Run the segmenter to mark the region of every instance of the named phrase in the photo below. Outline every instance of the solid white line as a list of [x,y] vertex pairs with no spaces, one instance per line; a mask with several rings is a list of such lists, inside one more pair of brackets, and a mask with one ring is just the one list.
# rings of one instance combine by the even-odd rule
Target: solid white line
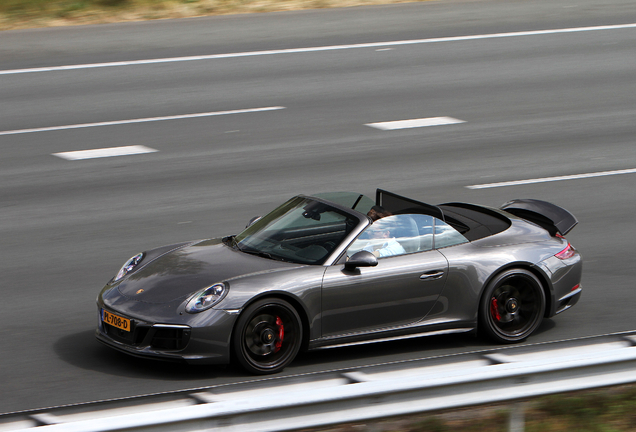
[[589,178],[625,174],[636,173],[636,169],[627,169],[623,170],[619,170],[572,175],[553,177],[541,178],[506,182],[494,183],[477,185],[465,186],[469,189],[481,189],[529,184],[558,181]]
[[464,123],[464,121],[449,117],[434,117],[430,118],[425,118],[405,120],[384,122],[372,123],[367,124],[365,125],[382,130],[393,130],[424,127],[446,125]]
[[140,145],[136,145],[132,146],[128,146],[98,149],[55,153],[52,155],[68,160],[78,160],[98,158],[121,156],[157,152],[157,150]]
[[636,28],[636,23],[627,24],[585,27],[515,32],[449,37],[395,41],[342,45],[258,51],[179,57],[100,63],[99,63],[33,68],[6,70],[0,70],[0,75],[58,71],[110,67],[127,66],[205,60],[285,54],[318,52],[351,49],[387,47],[405,45],[478,40],[513,37],[545,35],[582,32]]
[[270,111],[286,109],[278,105],[273,107],[268,107],[248,109],[190,114],[161,117],[157,117],[134,119],[126,120],[90,123],[60,126],[27,129],[4,131],[0,131],[0,136],[7,135],[63,130],[83,128],[107,126],[129,124],[171,120],[186,119],[215,116],[249,113]]

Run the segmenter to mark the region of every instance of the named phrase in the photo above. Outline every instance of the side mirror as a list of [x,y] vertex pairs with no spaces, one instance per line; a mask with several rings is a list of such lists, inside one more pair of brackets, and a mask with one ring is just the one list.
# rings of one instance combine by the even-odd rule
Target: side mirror
[[263,216],[255,216],[249,221],[245,228],[247,228],[249,227],[259,220]]
[[348,261],[345,262],[345,270],[352,270],[359,267],[373,267],[378,265],[377,258],[372,253],[365,250],[363,250],[356,253],[350,257]]

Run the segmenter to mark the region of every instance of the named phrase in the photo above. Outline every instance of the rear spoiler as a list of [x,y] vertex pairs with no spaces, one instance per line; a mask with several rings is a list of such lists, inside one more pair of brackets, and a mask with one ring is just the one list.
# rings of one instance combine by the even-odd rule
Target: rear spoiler
[[503,204],[500,209],[519,217],[535,223],[547,230],[553,236],[559,234],[564,236],[572,230],[578,222],[575,216],[563,208],[545,201],[530,199],[516,199]]

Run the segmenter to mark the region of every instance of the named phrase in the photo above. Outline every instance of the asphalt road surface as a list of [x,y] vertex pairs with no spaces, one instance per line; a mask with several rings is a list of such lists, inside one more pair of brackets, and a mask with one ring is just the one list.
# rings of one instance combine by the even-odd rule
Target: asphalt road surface
[[[4,32],[0,33],[0,340],[0,413],[235,382],[252,379],[233,368],[180,366],[131,358],[102,346],[93,337],[97,316],[95,295],[129,257],[141,250],[180,241],[237,233],[252,216],[262,214],[297,193],[351,190],[372,195],[380,187],[427,202],[465,201],[497,206],[510,199],[532,197],[560,204],[575,214],[581,222],[568,237],[584,256],[583,297],[576,307],[544,323],[528,344],[636,329],[634,270],[636,175],[636,10],[632,0],[431,1],[429,2],[417,4]],[[302,354],[284,373],[293,374],[468,351],[488,347],[490,343],[464,336],[427,338]],[[156,151],[140,154],[70,160],[57,153],[139,145]],[[369,123],[450,116],[462,123],[392,130],[370,128]],[[544,179],[514,186],[503,182]]]

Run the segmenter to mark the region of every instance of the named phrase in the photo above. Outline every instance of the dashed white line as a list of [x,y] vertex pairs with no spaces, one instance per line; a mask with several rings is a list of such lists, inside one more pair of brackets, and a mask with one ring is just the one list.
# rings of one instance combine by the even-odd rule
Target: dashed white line
[[52,155],[68,160],[78,160],[111,157],[157,152],[157,150],[141,145],[135,145],[133,146],[129,146],[106,148],[87,150],[55,153]]
[[464,123],[465,121],[450,117],[434,117],[430,118],[425,118],[404,120],[383,122],[371,123],[364,125],[383,130],[396,130],[401,129],[425,127],[445,125]]
[[551,177],[531,179],[515,181],[504,182],[465,186],[469,189],[482,189],[500,187],[522,185],[538,183],[559,181],[607,176],[636,173],[636,168],[634,169],[630,169],[609,171],[589,173],[573,175]]
[[212,112],[170,116],[145,118],[125,120],[90,123],[69,125],[38,128],[3,131],[0,131],[0,136],[5,135],[9,135],[40,132],[45,132],[63,130],[83,128],[107,126],[151,122],[195,118],[226,115],[261,112],[279,110],[285,109],[285,107],[277,106],[269,107],[235,110]]
[[408,40],[342,45],[259,51],[206,55],[166,58],[126,61],[72,65],[5,70],[0,70],[0,75],[61,71],[109,67],[116,67],[181,62],[243,57],[316,52],[366,48],[374,48],[433,43],[466,41],[513,37],[532,36],[584,32],[636,28],[636,23],[629,24],[583,27],[529,31],[502,33],[474,35],[451,37]]

